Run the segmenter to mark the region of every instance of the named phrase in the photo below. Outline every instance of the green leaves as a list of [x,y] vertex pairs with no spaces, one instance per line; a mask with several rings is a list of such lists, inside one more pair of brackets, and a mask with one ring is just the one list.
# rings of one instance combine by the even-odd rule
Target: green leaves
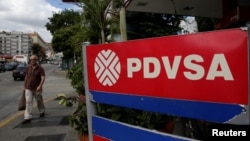
[[78,131],[78,133],[83,134],[88,132],[88,124],[87,120],[86,105],[84,101],[85,101],[85,97],[81,95],[78,96],[62,94],[57,94],[57,97],[60,99],[59,104],[68,107],[72,107],[74,103],[77,104],[77,108],[76,109],[69,117],[69,123],[71,127]]
[[97,107],[97,111],[98,115],[106,118],[122,122],[150,129],[157,129],[157,130],[163,127],[168,121],[173,120],[173,117],[171,116],[157,113],[144,111],[139,110],[131,109],[120,107],[109,105],[102,104],[98,104]]
[[66,100],[62,98],[59,102],[60,105],[66,106]]
[[76,90],[79,94],[84,94],[85,90],[84,84],[83,73],[83,63],[81,62],[77,64],[71,68],[70,69],[67,74],[67,76],[70,80],[71,78],[71,84]]
[[79,12],[67,9],[66,9],[62,11],[63,12],[53,14],[53,17],[49,18],[49,22],[47,23],[46,23],[45,27],[50,31],[53,36],[52,41],[52,45],[55,52],[63,52],[64,56],[65,57],[69,58],[73,58],[74,52],[74,46],[72,43],[73,38],[76,33],[80,31],[80,29],[79,31],[80,26],[77,27],[79,28],[75,28],[75,24],[76,25],[80,25],[81,21],[81,15]]
[[76,102],[72,99],[70,99],[64,94],[59,94],[56,96],[60,99],[59,104],[60,105],[62,105],[68,107],[72,107],[73,106],[73,102]]

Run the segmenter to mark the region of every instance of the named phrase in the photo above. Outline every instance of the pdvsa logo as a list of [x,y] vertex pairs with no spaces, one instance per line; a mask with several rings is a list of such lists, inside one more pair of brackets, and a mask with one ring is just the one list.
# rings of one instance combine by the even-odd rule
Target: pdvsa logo
[[94,69],[95,71],[96,76],[99,82],[104,86],[111,86],[115,84],[118,80],[120,75],[121,69],[120,61],[119,60],[118,56],[114,52],[109,49],[107,50],[103,50],[99,52],[95,59]]
[[[127,70],[127,79],[133,80],[135,73],[142,73],[142,79],[156,79],[159,77],[163,77],[167,80],[173,79],[177,79],[177,76],[183,77],[188,80],[192,81],[207,80],[214,80],[220,77],[226,81],[233,81],[234,79],[233,75],[226,58],[225,54],[214,54],[211,60],[207,60],[211,63],[209,67],[204,67],[203,64],[205,60],[201,55],[196,54],[192,54],[185,56],[175,56],[171,63],[168,56],[163,56],[159,58],[155,57],[145,57],[141,59],[139,58],[127,58],[127,62],[126,66]],[[121,65],[118,56],[112,50],[108,49],[107,50],[103,50],[99,52],[95,59],[94,69],[97,78],[100,83],[104,86],[111,86],[115,84],[118,80],[120,76],[121,70]],[[178,69],[181,67],[187,68],[182,72]],[[164,71],[165,75],[160,75],[161,71]],[[150,66],[152,67],[150,70]]]

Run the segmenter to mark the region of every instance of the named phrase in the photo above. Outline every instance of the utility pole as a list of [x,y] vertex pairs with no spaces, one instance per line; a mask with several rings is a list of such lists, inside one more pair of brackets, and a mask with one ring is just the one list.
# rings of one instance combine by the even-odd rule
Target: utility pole
[[21,33],[18,37],[18,54],[21,55]]

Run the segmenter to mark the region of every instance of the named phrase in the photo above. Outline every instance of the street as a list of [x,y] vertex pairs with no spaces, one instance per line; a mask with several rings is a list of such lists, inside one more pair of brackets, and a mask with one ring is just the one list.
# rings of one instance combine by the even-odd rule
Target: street
[[[14,80],[12,76],[12,71],[7,71],[5,72],[1,72],[0,75],[0,122],[4,120],[18,112],[18,103],[22,93],[23,87],[23,80],[19,80],[15,81]],[[73,89],[70,85],[70,80],[66,78],[66,72],[60,70],[57,65],[46,64],[42,64],[45,70],[46,75],[46,79],[43,88],[43,95],[44,101],[49,100],[47,99],[54,98],[59,93],[65,93],[65,94],[69,93],[73,91]],[[65,85],[67,85],[70,87],[65,87]],[[35,100],[34,99],[34,104],[36,104]]]

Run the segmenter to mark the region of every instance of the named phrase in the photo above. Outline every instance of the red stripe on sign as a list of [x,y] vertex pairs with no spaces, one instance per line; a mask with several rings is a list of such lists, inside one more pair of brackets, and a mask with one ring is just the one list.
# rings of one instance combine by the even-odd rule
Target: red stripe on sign
[[100,136],[94,134],[93,136],[93,140],[96,141],[110,141],[110,140]]
[[177,36],[171,36],[115,43],[100,45],[95,45],[87,47],[87,60],[88,76],[89,90],[100,91],[115,93],[131,94],[154,97],[210,102],[248,105],[248,42],[248,36],[247,32],[240,29],[233,29],[229,30],[225,30]]

